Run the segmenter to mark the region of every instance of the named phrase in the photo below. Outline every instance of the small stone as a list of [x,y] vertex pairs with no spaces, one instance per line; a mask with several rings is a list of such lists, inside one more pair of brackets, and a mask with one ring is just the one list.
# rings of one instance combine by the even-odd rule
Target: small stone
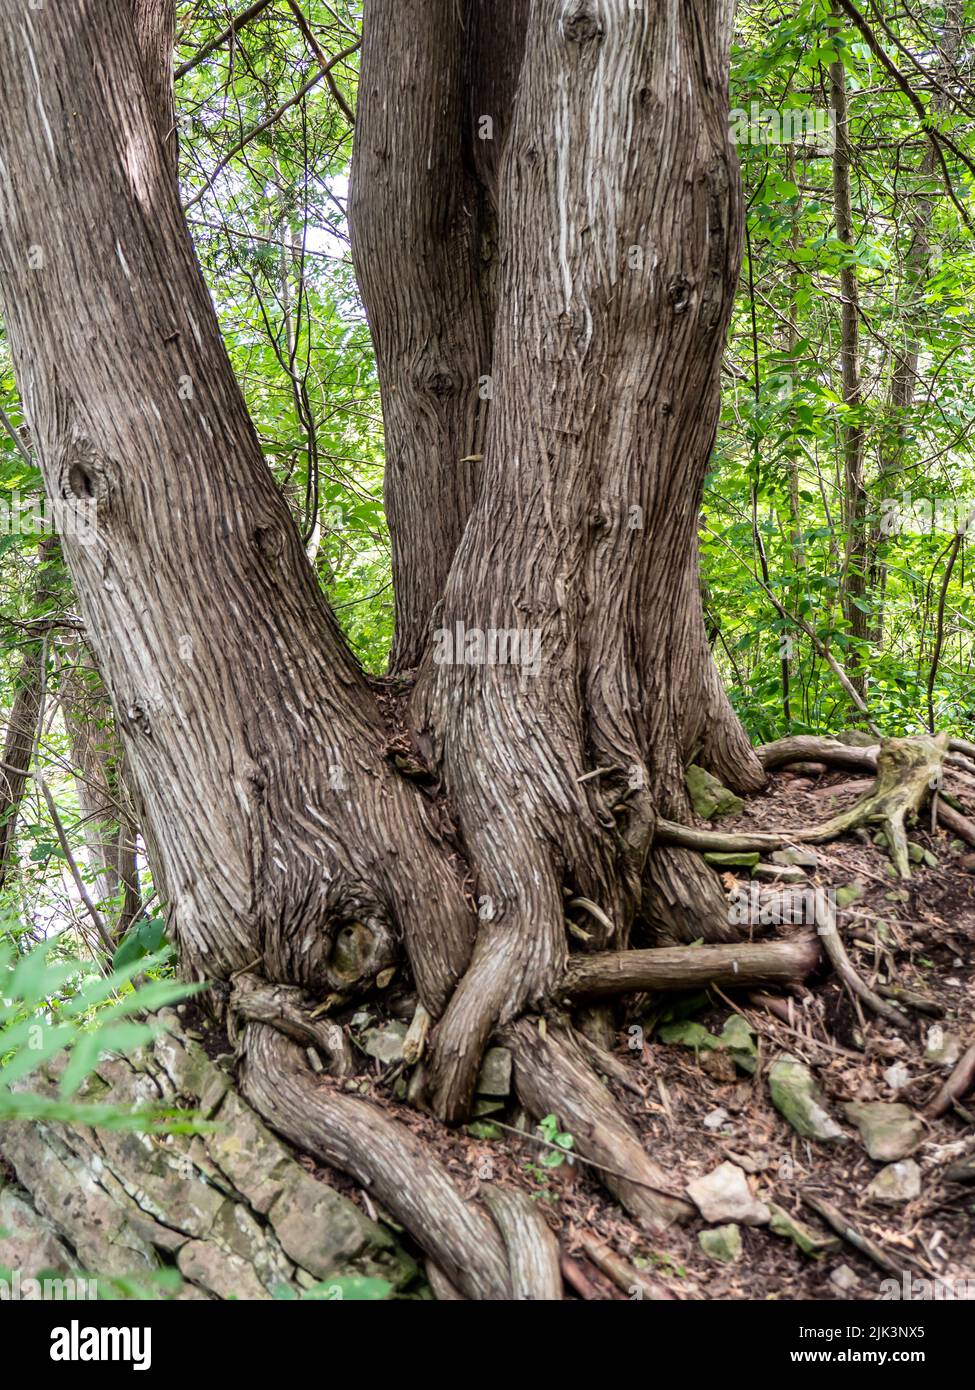
[[908,851],[909,861],[914,864],[922,864],[924,861],[924,856],[925,852],[924,847],[916,842],[910,841],[908,844]]
[[962,1047],[961,1040],[956,1034],[946,1033],[941,1023],[936,1023],[929,1029],[926,1037],[925,1060],[947,1069],[952,1068],[960,1058]]
[[905,1104],[884,1102],[851,1102],[843,1107],[845,1115],[858,1128],[869,1156],[876,1161],[890,1163],[905,1158],[917,1148],[924,1136],[924,1127],[921,1121]]
[[815,870],[818,866],[818,856],[815,850],[807,847],[791,846],[774,852],[769,857],[774,864],[798,866]]
[[807,873],[801,866],[759,862],[752,868],[752,877],[761,880],[773,881],[785,884],[795,884],[807,882]]
[[808,1067],[790,1054],[783,1054],[773,1064],[768,1073],[769,1088],[773,1104],[798,1133],[805,1137],[825,1142],[845,1141],[847,1137],[839,1125],[826,1111],[822,1096]]
[[740,868],[752,869],[758,864],[760,857],[758,852],[744,853],[708,851],[703,856],[705,861],[714,867],[723,869]]
[[889,1088],[896,1093],[909,1084],[911,1077],[909,1070],[903,1062],[897,1061],[888,1068],[883,1074],[884,1079]]
[[711,1112],[704,1118],[703,1123],[704,1128],[710,1131],[719,1131],[730,1122],[730,1117],[727,1111],[723,1108],[719,1107]]
[[362,1049],[370,1056],[387,1065],[403,1059],[403,1044],[405,1040],[407,1029],[406,1025],[399,1021],[391,1021],[379,1027],[366,1029],[361,1035],[359,1042]]
[[854,881],[837,889],[835,896],[836,906],[841,910],[847,908],[863,896],[864,886],[858,881]]
[[961,854],[967,849],[966,842],[956,838],[951,840],[949,847],[951,854]]
[[876,1202],[892,1205],[908,1202],[917,1198],[921,1191],[921,1173],[917,1163],[912,1159],[905,1159],[882,1168],[873,1179],[866,1189],[866,1195]]
[[850,1292],[858,1287],[860,1280],[854,1271],[847,1264],[842,1264],[832,1271],[830,1275],[830,1282],[842,1293]]
[[837,1237],[819,1234],[777,1205],[771,1204],[770,1230],[775,1234],[792,1240],[802,1252],[814,1258],[818,1258],[829,1251],[839,1248],[840,1242]]
[[752,1226],[767,1224],[770,1218],[769,1208],[752,1194],[744,1172],[731,1162],[725,1162],[710,1173],[689,1183],[686,1190],[706,1221],[712,1222],[733,1221]]
[[693,764],[688,767],[686,775],[686,784],[694,811],[701,819],[710,820],[731,816],[738,816],[744,808],[744,801],[732,792],[709,772],[699,766]]
[[938,867],[939,861],[937,856],[929,849],[924,849],[923,861],[927,867],[934,868]]
[[742,1249],[740,1228],[732,1223],[708,1230],[700,1231],[698,1238],[701,1248],[709,1258],[721,1263],[733,1263],[739,1259]]
[[501,1047],[489,1047],[485,1053],[476,1088],[478,1094],[496,1097],[505,1097],[510,1094],[512,1073],[512,1054],[508,1049]]

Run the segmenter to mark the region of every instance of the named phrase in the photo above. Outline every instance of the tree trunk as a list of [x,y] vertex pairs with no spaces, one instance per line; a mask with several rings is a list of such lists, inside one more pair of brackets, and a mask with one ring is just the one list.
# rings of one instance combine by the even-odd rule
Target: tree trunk
[[396,628],[390,669],[400,671],[417,667],[429,640],[429,626],[476,495],[491,393],[491,347],[497,255],[496,207],[499,154],[507,131],[521,51],[524,5],[517,0],[497,0],[487,17],[478,1],[432,0],[407,6],[394,0],[369,0],[364,13],[364,37],[350,203],[353,255],[375,345],[381,385],[386,443],[385,502],[392,540]]
[[[843,520],[846,533],[843,584],[843,608],[851,632],[858,640],[867,637],[869,626],[863,606],[866,590],[867,539],[866,534],[867,498],[864,469],[864,430],[858,413],[862,404],[859,351],[859,287],[855,264],[847,264],[840,270],[841,322],[840,359],[843,401],[853,418],[843,425]],[[845,66],[841,59],[830,65],[830,86],[835,135],[833,163],[834,212],[837,238],[851,256],[855,248],[851,198],[851,152]],[[853,669],[860,664],[854,649],[848,662],[855,686],[862,696],[864,685],[864,674]]]
[[[435,1021],[429,1087],[436,1112],[453,1122],[465,1116],[484,1043],[506,1027],[523,1101],[537,1113],[570,1113],[582,1156],[627,1156],[617,1195],[644,1224],[659,1228],[687,1211],[565,1029],[547,1039],[519,1016],[550,997],[566,972],[566,912],[584,914],[590,949],[625,949],[635,924],[687,939],[734,936],[718,875],[682,846],[650,847],[656,819],[688,816],[684,771],[693,759],[741,790],[761,787],[765,775],[723,692],[705,638],[697,564],[697,517],[719,406],[718,370],[739,263],[741,205],[725,95],[733,0],[663,0],[655,6],[533,0],[521,45],[520,6],[473,7],[465,29],[452,5],[369,2],[352,210],[357,258],[378,352],[387,422],[389,507],[399,608],[395,665],[421,665],[411,711],[416,735],[455,813],[481,907],[476,922],[424,798],[394,770],[378,705],[321,595],[244,408],[182,218],[151,45],[133,20],[136,0],[79,0],[0,14],[0,62],[5,84],[0,290],[20,388],[88,631],[108,691],[184,973],[215,982],[239,1043],[244,1093],[290,1141],[371,1183],[453,1286],[475,1297],[506,1297],[538,1233],[465,1201],[411,1133],[366,1101],[315,1081],[300,1046],[327,1046],[322,1009],[370,988],[406,951],[421,1004]],[[473,113],[496,116],[491,151],[474,148]],[[494,391],[486,422],[478,384],[487,375]]]
[[477,877],[482,913],[474,960],[440,1027],[436,1084],[438,1110],[456,1117],[468,1100],[480,1049],[499,1017],[506,1022],[548,991],[566,959],[563,889],[597,903],[608,926],[590,923],[594,948],[625,945],[637,912],[672,931],[719,937],[729,931],[718,877],[679,850],[647,857],[655,814],[686,816],[685,766],[696,757],[740,787],[761,786],[763,776],[719,685],[704,631],[696,559],[698,509],[719,407],[718,368],[739,264],[741,211],[738,176],[728,132],[726,88],[729,5],[688,4],[613,8],[549,2],[532,5],[512,125],[502,153],[500,219],[502,258],[492,372],[495,396],[489,419],[481,488],[449,576],[434,644],[420,675],[414,706],[421,742],[444,775]]

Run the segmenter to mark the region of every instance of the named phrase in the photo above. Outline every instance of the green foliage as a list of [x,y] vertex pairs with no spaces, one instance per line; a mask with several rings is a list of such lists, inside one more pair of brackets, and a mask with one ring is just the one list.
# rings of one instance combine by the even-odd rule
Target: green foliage
[[[188,1124],[160,1109],[127,1111],[111,1104],[77,1098],[104,1053],[130,1053],[152,1041],[159,1031],[159,1023],[143,1021],[141,1016],[192,994],[198,987],[163,978],[150,979],[137,989],[132,986],[133,973],[157,971],[164,963],[161,957],[142,958],[104,976],[65,952],[62,942],[55,937],[21,953],[16,944],[23,935],[11,931],[0,939],[0,1119],[57,1120],[116,1128],[181,1132]],[[51,1069],[58,1077],[57,1096],[29,1089],[30,1081],[43,1069]]]
[[[972,236],[956,203],[972,211],[969,174],[949,153],[950,197],[916,112],[903,90],[885,76],[858,32],[833,19],[826,0],[747,0],[739,5],[732,61],[732,107],[754,120],[738,147],[748,208],[745,262],[727,353],[722,417],[705,498],[702,550],[709,624],[715,652],[738,710],[755,739],[839,728],[860,720],[825,659],[824,648],[849,670],[864,671],[866,697],[875,723],[889,734],[915,732],[927,721],[925,690],[934,655],[940,589],[955,528],[900,525],[886,533],[893,498],[975,502],[972,284],[975,271]],[[967,33],[954,70],[943,70],[945,9],[937,4],[915,12],[885,0],[869,15],[885,46],[935,120],[970,159],[975,147],[965,74],[970,69],[973,6],[963,6]],[[935,725],[970,734],[974,618],[965,542],[945,596],[945,636],[932,692]],[[870,640],[854,639],[842,607],[847,542],[841,462],[843,429],[854,422],[862,428],[866,471],[867,595],[852,604],[866,615]],[[829,112],[829,64],[843,64],[849,99],[854,243],[846,246],[835,235],[832,137],[817,140]],[[864,396],[858,408],[844,403],[840,369],[840,270],[854,267],[860,296],[859,361]],[[896,373],[907,357],[914,388],[910,406],[898,405]],[[789,676],[789,714],[784,707],[783,659]],[[914,69],[907,54],[917,55],[931,78]],[[769,588],[788,613],[782,617],[768,596]]]
[[140,920],[129,930],[115,952],[112,963],[114,969],[118,971],[154,955],[160,951],[164,943],[165,922],[163,917],[159,916],[153,918]]

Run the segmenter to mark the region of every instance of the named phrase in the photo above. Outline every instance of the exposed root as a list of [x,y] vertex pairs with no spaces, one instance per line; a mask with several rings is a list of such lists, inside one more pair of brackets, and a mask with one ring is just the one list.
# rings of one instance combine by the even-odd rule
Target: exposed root
[[975,1084],[975,1043],[973,1043],[962,1056],[941,1089],[927,1107],[925,1113],[930,1118],[939,1118],[950,1110],[956,1101],[965,1095]]
[[975,846],[975,823],[952,807],[939,797],[937,801],[937,818],[940,824],[952,834],[970,845]]
[[231,1008],[228,1014],[228,1029],[231,1042],[236,1044],[238,1021],[269,1023],[300,1045],[313,1047],[326,1061],[328,1074],[340,1079],[353,1075],[356,1069],[349,1041],[341,1027],[328,1019],[315,1017],[315,1000],[307,992],[296,987],[270,985],[254,975],[246,973],[235,977]]
[[665,948],[572,956],[558,994],[567,997],[607,996],[642,990],[667,992],[699,989],[713,983],[725,987],[756,987],[798,984],[815,969],[821,957],[816,935],[807,935],[787,940],[729,945]]
[[764,768],[771,771],[798,761],[818,761],[840,769],[872,773],[876,771],[879,744],[870,746],[848,745],[833,737],[795,734],[757,748],[757,754]]
[[504,1244],[489,1216],[475,1204],[464,1200],[447,1173],[422,1142],[369,1101],[339,1094],[316,1084],[300,1048],[274,1028],[262,1023],[248,1023],[244,1030],[241,1075],[242,1092],[266,1122],[291,1143],[352,1175],[402,1224],[456,1289],[472,1300],[503,1300],[511,1297],[511,1281]]
[[651,1278],[631,1265],[604,1242],[587,1232],[580,1233],[581,1245],[590,1261],[619,1288],[631,1298],[652,1301],[675,1301],[675,1295],[661,1283]]
[[432,1260],[426,1260],[425,1269],[429,1283],[437,1301],[464,1301],[464,1295],[458,1292]]
[[[657,821],[657,838],[664,843],[704,851],[748,852],[797,843],[824,843],[860,826],[879,825],[884,831],[896,871],[903,880],[910,877],[905,817],[918,812],[927,796],[939,786],[947,744],[947,735],[925,736],[914,738],[884,740],[876,757],[876,778],[871,790],[851,807],[819,825],[781,832],[749,834],[726,833],[689,828],[669,821]],[[801,755],[810,755],[802,739],[782,740],[792,746],[787,761]],[[844,754],[871,752],[837,744]],[[835,740],[812,740],[817,745],[816,756],[822,756],[821,744]]]
[[804,1190],[801,1194],[803,1202],[815,1212],[842,1238],[886,1272],[899,1277],[902,1272],[901,1267],[891,1260],[879,1244],[860,1233],[843,1215],[836,1207],[824,1199]]
[[486,1185],[482,1192],[483,1198],[503,1238],[511,1271],[512,1295],[515,1300],[543,1301],[562,1301],[562,1280],[559,1242],[547,1223],[539,1206],[525,1193],[515,1189]]
[[836,915],[822,890],[817,890],[817,915],[819,937],[825,952],[838,976],[851,995],[862,1001],[875,1013],[900,1030],[909,1026],[909,1019],[891,1004],[887,1003],[862,980],[851,962],[837,928]]
[[552,1023],[545,1026],[522,1019],[503,1030],[503,1041],[513,1051],[515,1088],[522,1103],[536,1118],[554,1112],[562,1127],[572,1134],[579,1154],[601,1166],[604,1183],[630,1214],[656,1233],[694,1213],[692,1207],[678,1195],[677,1186],[650,1158],[637,1135],[566,1029]]

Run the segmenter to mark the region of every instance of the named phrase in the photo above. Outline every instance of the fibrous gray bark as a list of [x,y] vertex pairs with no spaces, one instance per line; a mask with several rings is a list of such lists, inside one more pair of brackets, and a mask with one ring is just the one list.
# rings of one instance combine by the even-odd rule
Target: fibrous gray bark
[[[654,6],[575,0],[471,8],[463,25],[454,5],[368,5],[353,194],[355,252],[378,352],[389,447],[388,501],[398,598],[396,666],[421,666],[411,711],[416,742],[455,815],[480,905],[476,921],[422,798],[386,758],[386,725],[317,585],[247,416],[186,231],[173,172],[165,99],[167,0],[86,0],[39,9],[14,0],[0,16],[5,121],[0,129],[0,286],[17,376],[92,646],[112,702],[141,820],[184,973],[218,982],[241,1053],[243,1092],[282,1135],[372,1185],[452,1287],[472,1297],[506,1297],[529,1266],[549,1289],[552,1263],[477,1205],[465,1202],[415,1137],[367,1102],[314,1079],[301,1051],[328,1000],[367,991],[406,954],[422,1006],[431,1017],[430,1098],[442,1118],[465,1116],[484,1044],[500,1026],[512,1038],[520,1096],[530,1111],[568,1116],[581,1154],[595,1159],[633,1215],[655,1230],[687,1211],[567,1032],[546,1037],[519,1016],[555,993],[567,967],[566,911],[586,911],[589,949],[626,947],[634,922],[677,936],[732,935],[719,878],[683,846],[652,846],[656,820],[688,812],[684,770],[693,759],[739,790],[760,787],[765,775],[728,703],[706,644],[695,550],[699,503],[718,413],[718,367],[738,267],[740,195],[725,106],[732,0],[670,0]],[[494,116],[495,146],[481,150],[474,134],[480,115]]]

